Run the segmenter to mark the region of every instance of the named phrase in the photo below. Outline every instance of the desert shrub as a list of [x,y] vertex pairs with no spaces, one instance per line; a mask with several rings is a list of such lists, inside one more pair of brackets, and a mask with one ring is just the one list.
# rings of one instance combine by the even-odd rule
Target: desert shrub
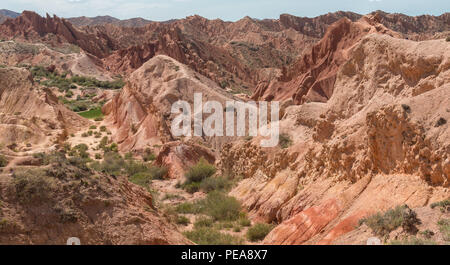
[[175,211],[178,213],[188,214],[189,213],[194,214],[198,214],[202,212],[203,210],[203,205],[197,202],[192,203],[188,202],[184,202],[186,203],[182,203],[176,206]]
[[96,154],[95,155],[95,159],[99,160],[102,159],[102,155],[98,153]]
[[187,213],[198,214],[200,213],[208,215],[217,221],[233,221],[239,218],[240,210],[241,207],[238,201],[233,197],[227,196],[226,194],[219,192],[215,191],[208,194],[207,198],[192,203],[188,203],[188,202],[177,205],[176,210],[179,213]]
[[389,243],[391,245],[436,245],[437,243],[433,241],[426,239],[424,239],[418,238],[414,236],[401,240],[394,240]]
[[282,149],[288,148],[291,144],[292,146],[292,141],[289,135],[285,134],[280,134],[279,137],[279,144]]
[[230,188],[232,183],[225,177],[210,177],[203,180],[200,185],[200,189],[206,192],[209,192],[217,190],[226,190]]
[[191,222],[190,221],[187,217],[183,216],[177,216],[176,223],[182,225],[186,226],[187,225]]
[[106,126],[100,126],[99,130],[102,132],[106,132],[106,128],[107,130]]
[[186,184],[194,182],[201,182],[202,180],[207,178],[211,176],[216,172],[216,168],[205,160],[204,158],[201,158],[196,165],[192,166],[185,175],[187,180]]
[[45,171],[37,169],[39,170],[29,170],[18,172],[13,173],[13,184],[15,188],[15,193],[19,201],[24,204],[33,203],[44,202],[48,200],[52,197],[52,191],[54,187],[54,180],[50,177],[46,176]]
[[441,117],[442,118],[439,118],[435,125],[435,127],[438,127],[443,125],[447,123],[447,120]]
[[125,161],[124,166],[125,173],[128,177],[129,176],[142,172],[144,172],[148,171],[148,167],[146,164],[136,161],[128,159],[128,160]]
[[430,207],[433,209],[437,207],[439,207],[442,212],[449,211],[450,211],[450,199],[446,199],[448,200],[439,201],[441,202],[436,202],[431,204]]
[[233,232],[241,232],[241,227],[240,226],[236,226],[233,228]]
[[69,92],[68,90],[65,94],[65,97],[71,98],[73,96],[73,92],[69,90]]
[[447,42],[450,42],[450,37],[449,35],[446,39]]
[[416,229],[415,225],[420,223],[415,212],[408,207],[407,205],[403,205],[389,210],[384,213],[377,213],[371,216],[361,219],[359,223],[361,224],[365,223],[375,234],[381,236],[385,236],[394,230],[401,226],[402,226],[404,230],[408,232],[412,232]]
[[122,157],[118,154],[114,152],[108,152],[104,154],[104,158],[102,162],[99,164],[99,168],[96,168],[97,171],[101,171],[109,174],[112,175],[118,176],[122,173],[122,169],[126,166],[125,162]]
[[130,182],[148,189],[149,184],[151,183],[152,177],[148,172],[140,172],[133,175],[128,178]]
[[240,238],[215,230],[217,229],[206,227],[202,227],[197,229],[183,233],[185,236],[192,241],[200,245],[234,245],[241,244],[242,240]]
[[212,227],[214,223],[214,220],[212,218],[206,217],[201,217],[197,219],[194,224],[194,228],[208,227]]
[[143,160],[147,162],[148,161],[154,161],[156,158],[155,154],[153,152],[152,153],[150,149],[147,149],[144,154],[143,159]]
[[410,106],[406,105],[407,104],[403,104],[401,105],[404,111],[408,113],[412,112],[411,111],[411,110]]
[[450,219],[442,219],[438,221],[438,225],[441,233],[442,233],[442,236],[445,241],[450,241]]
[[239,218],[238,223],[241,226],[247,227],[251,226],[251,222],[246,215],[242,215],[242,213]]
[[208,194],[203,203],[204,205],[205,213],[210,216],[216,220],[236,220],[239,216],[241,206],[237,200],[233,197],[228,196],[219,192],[215,191]]
[[272,230],[273,226],[269,224],[261,223],[257,223],[259,224],[256,224],[252,227],[248,229],[247,234],[246,234],[248,239],[253,242],[263,240],[270,231]]
[[88,128],[91,130],[93,130],[97,129],[97,126],[96,125],[92,125]]
[[434,232],[428,229],[425,230],[420,232],[421,235],[428,239],[430,239],[434,234]]
[[7,166],[8,162],[7,158],[3,155],[0,155],[0,167],[4,167]]
[[162,167],[156,166],[151,166],[148,168],[148,172],[152,175],[153,179],[162,179],[167,175],[168,171],[166,167],[160,166]]
[[87,152],[89,148],[86,144],[79,144],[72,148],[74,149],[71,150],[75,151],[78,156],[84,158],[88,158],[89,156],[89,154]]
[[182,188],[187,192],[191,194],[195,193],[196,192],[200,191],[200,183],[198,182],[192,182],[194,183],[184,184],[183,183]]

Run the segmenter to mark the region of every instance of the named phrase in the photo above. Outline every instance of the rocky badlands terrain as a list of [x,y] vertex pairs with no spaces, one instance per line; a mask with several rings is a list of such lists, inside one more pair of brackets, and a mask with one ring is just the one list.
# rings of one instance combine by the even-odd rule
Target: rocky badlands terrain
[[[412,17],[378,11],[365,15],[348,12],[336,12],[313,18],[305,18],[284,14],[278,19],[257,20],[247,17],[235,22],[207,19],[197,16],[163,22],[155,22],[142,19],[119,20],[111,17],[77,18],[42,17],[28,10],[20,14],[1,9],[0,19],[0,244],[64,244],[69,237],[78,237],[83,244],[365,244],[369,237],[378,237],[383,244],[450,244],[450,14]],[[280,141],[276,147],[261,147],[262,136],[175,136],[170,129],[176,115],[171,112],[172,104],[182,99],[194,107],[194,93],[203,93],[203,101],[213,100],[223,104],[228,101],[280,101]]]

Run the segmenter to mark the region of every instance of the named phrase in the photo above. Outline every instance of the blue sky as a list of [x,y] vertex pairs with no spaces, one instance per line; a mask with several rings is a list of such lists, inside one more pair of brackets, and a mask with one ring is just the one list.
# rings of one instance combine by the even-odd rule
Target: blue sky
[[278,18],[281,13],[288,13],[294,15],[311,17],[340,10],[349,11],[365,14],[375,10],[402,13],[409,15],[420,15],[424,14],[439,15],[446,12],[450,12],[450,0],[168,0],[164,1],[158,0],[111,0],[107,1],[101,0],[0,0],[0,9],[8,9],[18,12],[25,10],[33,10],[44,16],[45,12],[63,17],[109,15],[122,19],[137,17],[141,17],[152,20],[159,21],[177,18],[183,18],[187,16],[197,14],[211,19],[218,18],[225,20],[234,21],[246,16],[257,18]]

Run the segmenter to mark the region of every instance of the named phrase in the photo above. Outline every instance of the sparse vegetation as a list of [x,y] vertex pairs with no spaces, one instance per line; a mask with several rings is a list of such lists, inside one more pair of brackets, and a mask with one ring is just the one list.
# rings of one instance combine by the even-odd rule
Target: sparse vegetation
[[410,113],[411,111],[411,110],[410,106],[406,105],[407,104],[403,104],[401,105],[403,109],[406,113]]
[[214,220],[212,218],[208,217],[201,217],[197,219],[194,224],[194,228],[208,227],[212,227],[214,223]]
[[185,225],[185,226],[189,224],[190,222],[190,221],[187,217],[183,216],[178,216],[176,220],[176,223],[181,225]]
[[289,135],[285,134],[280,134],[279,137],[279,144],[282,149],[285,149],[292,145],[292,141]]
[[402,240],[394,240],[390,242],[390,245],[436,245],[437,243],[433,241],[426,239],[424,239],[418,238],[414,236],[412,237],[408,237]]
[[215,191],[208,194],[206,198],[193,203],[185,203],[179,204],[176,208],[177,213],[188,213],[197,214],[202,213],[207,215],[217,221],[232,221],[236,220],[239,216],[240,210],[240,205],[238,201],[233,197],[228,196],[220,192]]
[[185,232],[184,235],[189,239],[198,244],[203,245],[234,245],[241,244],[243,241],[239,238],[216,230],[216,229],[209,227],[201,227],[191,231]]
[[430,207],[433,209],[437,207],[439,207],[439,208],[441,211],[442,212],[450,211],[450,199],[446,199],[448,200],[439,201],[441,202],[436,202],[431,204]]
[[22,204],[25,204],[43,202],[48,200],[51,198],[51,194],[54,184],[53,179],[47,176],[43,170],[26,170],[19,172],[15,172],[13,176],[13,184],[15,188],[15,192],[18,199]]
[[441,233],[442,233],[443,239],[446,241],[450,241],[450,219],[442,219],[438,221],[438,225]]
[[218,191],[224,190],[228,190],[231,186],[232,184],[230,180],[228,178],[219,176],[220,177],[210,177],[205,179],[200,183],[199,188],[205,192]]
[[247,234],[247,238],[251,241],[253,242],[263,240],[266,236],[273,228],[273,226],[269,224],[261,223],[257,223],[259,224],[256,224],[252,227],[248,229]]
[[378,236],[386,236],[392,231],[398,228],[398,227],[402,227],[406,232],[413,232],[416,230],[415,225],[420,223],[415,212],[408,207],[407,205],[403,205],[389,210],[384,213],[380,213],[380,212],[366,218],[360,220],[360,225],[364,223]]
[[7,166],[8,162],[7,158],[3,155],[0,155],[0,167],[4,167]]
[[197,164],[191,167],[185,175],[187,179],[187,184],[195,182],[200,182],[205,179],[212,176],[216,171],[215,167],[207,162],[204,158],[201,158]]
[[435,125],[435,127],[439,127],[446,124],[447,122],[447,120],[441,117],[442,118],[439,118]]

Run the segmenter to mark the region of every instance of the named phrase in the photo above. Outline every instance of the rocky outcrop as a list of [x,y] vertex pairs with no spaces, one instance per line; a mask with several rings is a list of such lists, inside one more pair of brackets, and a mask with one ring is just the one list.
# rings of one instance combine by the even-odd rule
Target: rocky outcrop
[[97,36],[83,32],[72,26],[72,24],[56,16],[51,17],[47,14],[46,19],[33,12],[29,11],[25,11],[18,17],[13,19],[9,19],[0,25],[0,36],[12,39],[22,39],[32,41],[44,40],[57,46],[63,42],[67,42],[78,46],[87,52],[101,58],[107,55],[109,50],[111,47],[110,40],[101,35],[102,39]]
[[[85,168],[76,168],[60,158],[57,163],[38,168],[18,169],[13,170],[13,176],[0,175],[0,191],[2,203],[0,234],[0,243],[5,244],[34,244],[65,245],[69,238],[76,237],[80,239],[82,245],[142,245],[193,244],[177,231],[176,227],[158,213],[151,195],[145,189],[130,182],[124,177],[114,177],[96,172],[92,172]],[[58,177],[54,177],[53,170],[59,171]],[[33,191],[27,190],[29,186]]]
[[[179,100],[183,100],[191,104],[192,116],[193,112],[194,93],[203,93],[203,101],[210,100],[215,100],[225,105],[225,100],[234,98],[222,90],[213,82],[190,69],[186,66],[167,56],[159,55],[154,57],[137,70],[131,74],[122,92],[113,98],[113,100],[104,106],[103,111],[107,116],[107,120],[114,129],[114,138],[122,151],[141,150],[175,140],[171,133],[171,122],[178,115],[171,113],[172,104]],[[217,148],[227,141],[226,137],[222,139],[209,137],[205,138],[197,137],[199,141],[207,141],[212,148]]]
[[[261,150],[256,157],[253,150],[257,140],[247,144],[235,143],[223,151],[220,165],[231,165],[234,171],[245,178],[230,194],[238,198],[249,211],[251,217],[256,220],[280,223],[267,237],[264,242],[270,244],[290,244],[329,243],[354,229],[359,219],[368,214],[406,203],[412,207],[421,207],[449,197],[449,127],[444,121],[450,119],[448,91],[450,67],[448,50],[450,44],[444,40],[417,42],[396,38],[380,34],[370,34],[354,44],[346,59],[337,70],[333,93],[327,103],[307,102],[302,105],[287,107],[280,125],[281,133],[290,137],[293,143],[288,149],[270,150]],[[266,162],[247,165],[245,161],[262,157]],[[276,168],[273,175],[270,167]]]
[[285,69],[281,77],[277,80],[258,86],[252,97],[253,99],[276,100],[283,100],[292,99],[295,104],[302,104],[306,102],[326,102],[332,95],[337,72],[340,66],[348,60],[348,55],[355,44],[359,42],[367,34],[376,32],[382,34],[388,34],[392,36],[400,36],[399,34],[390,31],[381,25],[376,23],[372,17],[365,17],[356,22],[344,18],[330,26],[322,39],[312,47],[311,51],[303,55],[298,61],[291,65],[289,69]]
[[0,132],[2,136],[2,144],[6,145],[15,144],[19,144],[25,146],[25,144],[42,145],[51,145],[62,140],[70,134],[89,124],[89,121],[74,113],[69,110],[60,103],[55,95],[47,89],[41,90],[33,83],[31,74],[28,70],[19,68],[0,68]]
[[156,163],[167,168],[168,172],[168,177],[176,179],[183,179],[185,174],[190,167],[194,165],[202,158],[203,158],[211,164],[215,164],[216,157],[214,153],[208,148],[194,143],[184,143],[180,141],[176,141],[174,142],[170,142],[163,145],[156,159]]

